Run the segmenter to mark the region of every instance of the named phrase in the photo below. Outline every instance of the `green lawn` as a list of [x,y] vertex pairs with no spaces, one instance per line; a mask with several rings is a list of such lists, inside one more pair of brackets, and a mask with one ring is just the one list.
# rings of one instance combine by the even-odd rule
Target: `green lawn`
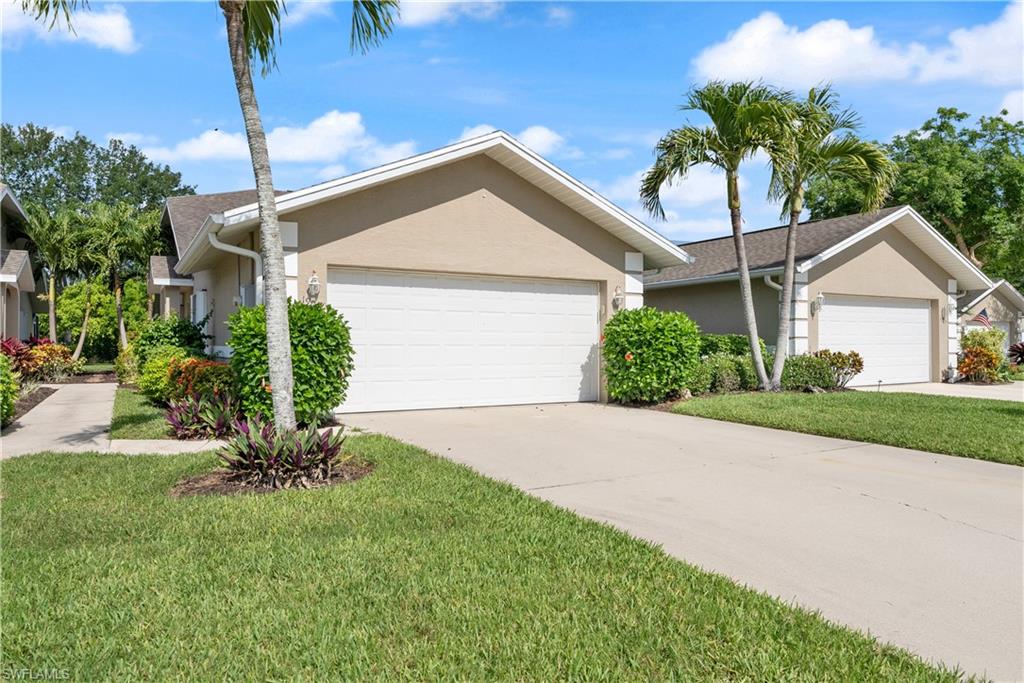
[[100,363],[90,363],[83,366],[82,374],[93,374],[114,372],[114,364],[112,363],[98,362]]
[[882,444],[1024,466],[1024,403],[1018,402],[903,393],[877,393],[848,391],[823,394],[788,393],[768,394],[749,393],[729,394],[689,400],[676,405],[673,409],[677,413]]
[[377,470],[362,481],[327,489],[244,496],[172,499],[167,491],[184,476],[211,469],[214,455],[136,456],[42,454],[3,463],[2,658],[7,669],[69,669],[72,678],[84,680],[166,679],[505,680],[679,680],[928,681],[957,679],[909,654],[672,559],[655,547],[564,511],[420,450],[381,436],[356,436],[349,449],[377,463]]
[[116,391],[111,426],[111,439],[171,439],[164,416],[164,409],[152,403],[143,395],[135,390],[122,387],[118,387]]

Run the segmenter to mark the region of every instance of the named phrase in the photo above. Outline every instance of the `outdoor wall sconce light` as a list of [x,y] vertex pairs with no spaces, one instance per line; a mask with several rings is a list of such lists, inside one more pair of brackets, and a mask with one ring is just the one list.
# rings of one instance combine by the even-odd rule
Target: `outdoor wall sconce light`
[[617,311],[620,310],[624,307],[625,301],[625,296],[621,287],[620,286],[616,286],[612,300],[613,309]]
[[823,307],[825,298],[824,294],[820,291],[816,296],[814,301],[811,302],[810,307],[810,311],[813,316],[820,312]]
[[955,305],[951,304],[947,304],[942,310],[942,315],[941,317],[943,322],[948,322],[956,318],[956,309]]
[[320,291],[320,281],[315,270],[313,270],[311,275],[308,280],[306,292],[307,296],[307,303],[317,303]]

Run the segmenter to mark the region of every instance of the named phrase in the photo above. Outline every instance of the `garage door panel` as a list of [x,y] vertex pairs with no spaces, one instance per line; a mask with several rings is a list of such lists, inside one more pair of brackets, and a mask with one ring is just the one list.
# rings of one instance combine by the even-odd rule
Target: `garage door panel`
[[564,401],[596,400],[598,389],[597,343],[599,301],[597,283],[455,276],[348,269],[329,269],[326,299],[348,319],[356,352],[355,367],[343,411],[358,411]]
[[850,382],[851,386],[873,385],[880,381],[889,384],[930,381],[931,375],[931,309],[927,300],[831,295],[826,293],[818,324],[819,338],[818,347],[842,352],[857,351],[864,360],[864,370]]

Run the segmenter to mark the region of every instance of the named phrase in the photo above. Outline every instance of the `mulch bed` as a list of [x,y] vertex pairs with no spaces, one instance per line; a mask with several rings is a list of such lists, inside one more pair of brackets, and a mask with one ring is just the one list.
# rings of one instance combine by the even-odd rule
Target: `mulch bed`
[[90,373],[86,374],[72,375],[57,383],[60,384],[81,384],[104,383],[115,383],[118,381],[115,372],[100,372],[98,373]]
[[32,409],[58,390],[54,389],[56,388],[40,386],[30,393],[19,398],[15,403],[15,408],[14,415],[11,421],[15,421],[26,414]]
[[[223,470],[216,471],[190,477],[179,482],[170,492],[171,497],[178,498],[190,496],[197,496],[255,494],[265,494],[285,490],[264,486],[253,486],[245,483],[237,473]],[[315,484],[309,488],[322,488],[356,481],[370,474],[375,468],[374,464],[364,461],[348,461],[337,467],[329,480]]]

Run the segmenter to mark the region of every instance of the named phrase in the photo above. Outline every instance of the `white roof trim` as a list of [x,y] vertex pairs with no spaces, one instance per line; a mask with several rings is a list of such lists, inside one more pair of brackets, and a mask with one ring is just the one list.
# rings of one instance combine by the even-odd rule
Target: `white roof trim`
[[[738,281],[739,277],[738,272],[729,272],[712,275],[663,281],[644,284],[645,290],[695,285],[719,282]],[[784,272],[784,268],[780,267],[773,267],[771,268],[761,268],[748,271],[751,278],[760,277],[780,274]]]
[[1024,312],[1024,296],[1009,283],[1004,278],[995,282],[986,290],[972,301],[960,308],[961,312],[966,312],[975,306],[994,292],[998,290],[1004,290],[1004,294],[1009,298],[1015,302],[1020,310]]
[[[910,206],[906,206],[886,216],[860,231],[813,257],[797,265],[797,272],[803,273],[835,256],[886,227],[905,217],[912,218],[924,231],[931,238],[944,250],[963,266],[966,271],[985,286],[991,283],[988,277],[964,256],[945,238]],[[958,278],[958,284],[969,284]]]
[[6,184],[0,190],[0,204],[2,204],[4,200],[9,198],[17,210],[23,220],[28,220],[27,214],[14,194]]
[[172,286],[189,287],[193,286],[193,280],[182,278],[152,278],[152,283],[156,286]]
[[[556,186],[565,196],[551,195],[563,201],[573,197],[596,209],[609,225],[601,225],[643,253],[650,264],[660,267],[692,262],[692,257],[660,234],[533,152],[505,132],[497,131],[485,135],[455,143],[442,148],[361,172],[281,195],[276,198],[278,213],[283,214],[419,172],[482,153],[509,152],[527,164],[527,168],[555,181]],[[258,203],[253,203],[223,212],[223,225],[226,229],[249,227],[259,220]],[[205,250],[207,241],[204,234],[205,224],[182,255],[179,265],[187,271],[198,254],[193,254],[193,249]],[[622,229],[618,235],[611,226]],[[509,164],[491,154],[500,163]]]

